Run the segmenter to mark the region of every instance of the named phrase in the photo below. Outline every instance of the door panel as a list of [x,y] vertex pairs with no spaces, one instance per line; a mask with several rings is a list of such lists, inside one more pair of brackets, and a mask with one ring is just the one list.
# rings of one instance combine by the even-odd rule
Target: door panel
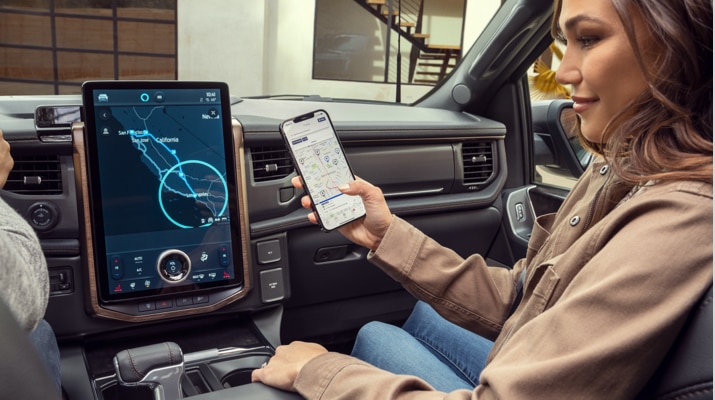
[[[353,333],[368,321],[379,320],[385,322],[399,324],[409,315],[416,300],[398,283],[366,260],[367,249],[353,245],[338,233],[325,234],[314,227],[295,230],[288,235],[291,275],[291,299],[286,302],[281,336],[285,341],[313,339],[318,335],[323,342],[337,341],[344,351],[349,351]],[[434,239],[465,257],[475,252],[487,254],[500,228],[501,213],[495,206],[466,211],[426,214],[404,218]],[[338,248],[337,258],[326,261],[320,260],[321,250]],[[341,338],[340,333],[348,332],[348,338]]]
[[[402,289],[400,285],[367,261],[367,249],[352,244],[338,233],[325,234],[317,229],[305,228],[292,231],[288,237],[291,271],[292,299],[286,304],[286,308],[374,294]],[[478,210],[406,217],[405,219],[434,239],[465,257],[476,252],[486,254],[495,237],[501,221],[501,213],[495,208],[490,207]],[[338,258],[322,261],[319,256],[328,248],[337,248]]]

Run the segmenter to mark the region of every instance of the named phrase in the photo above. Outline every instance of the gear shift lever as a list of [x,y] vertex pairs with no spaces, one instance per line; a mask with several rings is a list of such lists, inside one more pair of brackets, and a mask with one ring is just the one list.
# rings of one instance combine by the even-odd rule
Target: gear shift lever
[[181,378],[184,372],[183,354],[181,349],[176,343],[170,342],[156,344],[124,350],[116,354],[113,361],[119,384],[125,386],[149,386],[153,391],[155,400],[177,400],[182,398],[180,383]]

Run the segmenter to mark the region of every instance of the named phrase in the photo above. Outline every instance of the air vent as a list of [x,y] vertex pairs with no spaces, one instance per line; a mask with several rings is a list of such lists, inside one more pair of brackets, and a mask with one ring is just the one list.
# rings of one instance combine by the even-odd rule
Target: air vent
[[290,155],[284,147],[252,147],[251,152],[253,172],[254,182],[263,182],[283,178],[291,174],[294,170]]
[[481,185],[487,183],[493,174],[494,170],[494,161],[493,156],[494,154],[492,142],[485,141],[481,142],[467,142],[462,144],[462,156],[464,172],[464,178],[463,183],[466,185]]
[[62,193],[62,178],[60,160],[59,156],[54,155],[40,156],[21,156],[14,156],[14,166],[3,189],[10,192],[23,195],[50,195]]

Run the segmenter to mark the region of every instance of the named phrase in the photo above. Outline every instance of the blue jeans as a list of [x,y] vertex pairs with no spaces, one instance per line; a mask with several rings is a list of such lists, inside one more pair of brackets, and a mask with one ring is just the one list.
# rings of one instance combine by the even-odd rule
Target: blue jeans
[[362,327],[357,336],[352,355],[377,367],[398,374],[404,374],[416,376],[426,381],[438,391],[447,392],[459,389],[472,389],[478,385],[480,373],[485,364],[487,356],[494,343],[446,320],[424,302],[418,302],[410,316],[402,328],[379,322],[371,322]]
[[30,333],[29,338],[31,342],[36,349],[40,358],[46,367],[51,380],[55,383],[58,393],[61,393],[60,359],[60,355],[58,346],[54,332],[49,323],[43,319],[38,324],[34,330]]

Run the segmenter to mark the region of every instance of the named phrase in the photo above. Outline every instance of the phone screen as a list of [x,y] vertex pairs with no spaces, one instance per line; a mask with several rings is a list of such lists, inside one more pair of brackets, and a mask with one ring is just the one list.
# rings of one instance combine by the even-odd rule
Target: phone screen
[[345,195],[339,191],[338,186],[355,180],[343,150],[327,113],[322,109],[284,121],[280,128],[304,183],[305,188],[312,200],[314,210],[323,229],[329,231],[361,217],[366,213],[361,197]]

